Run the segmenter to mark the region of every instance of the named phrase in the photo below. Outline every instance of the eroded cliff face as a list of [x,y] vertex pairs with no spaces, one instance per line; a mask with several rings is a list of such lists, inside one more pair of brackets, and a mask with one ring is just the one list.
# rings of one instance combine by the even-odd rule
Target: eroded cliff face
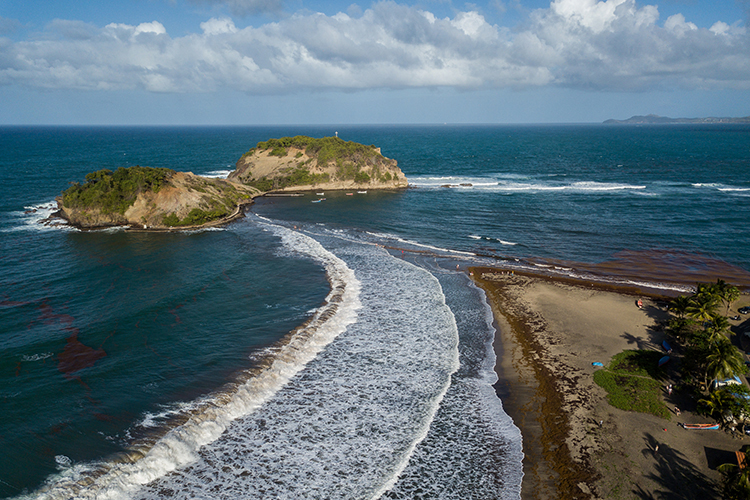
[[321,164],[318,154],[292,146],[279,151],[270,148],[264,150],[256,148],[241,158],[236,165],[236,170],[229,175],[227,179],[255,186],[264,191],[340,190],[353,189],[402,189],[408,187],[408,181],[395,160],[382,156],[379,148],[372,148],[373,154],[366,154],[344,159],[331,159]]
[[[62,217],[79,228],[93,228],[113,226],[130,226],[135,228],[158,229],[179,228],[222,224],[240,215],[242,205],[251,203],[252,198],[260,194],[258,190],[246,185],[221,179],[206,178],[195,175],[189,172],[175,172],[157,192],[149,191],[139,193],[134,203],[123,213],[115,212],[105,213],[98,209],[65,207],[60,197],[58,203]],[[214,217],[207,221],[200,219],[201,214],[218,214],[224,211],[224,215]],[[173,222],[168,224],[165,220]]]

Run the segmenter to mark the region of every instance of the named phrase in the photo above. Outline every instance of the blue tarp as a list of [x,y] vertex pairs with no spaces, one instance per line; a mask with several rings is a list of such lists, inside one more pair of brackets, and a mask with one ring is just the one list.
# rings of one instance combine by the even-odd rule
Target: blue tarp
[[592,365],[596,367],[603,367],[603,364],[600,362],[593,362]]

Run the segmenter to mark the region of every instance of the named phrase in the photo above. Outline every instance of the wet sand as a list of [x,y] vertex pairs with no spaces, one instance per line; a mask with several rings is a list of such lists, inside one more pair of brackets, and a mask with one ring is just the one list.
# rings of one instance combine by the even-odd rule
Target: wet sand
[[[607,404],[605,391],[593,382],[594,362],[608,363],[613,355],[627,349],[662,350],[661,343],[666,338],[658,323],[669,316],[660,301],[665,297],[643,290],[532,275],[508,274],[496,269],[473,268],[474,279],[486,292],[493,310],[499,333],[496,343],[499,382],[496,389],[507,411],[521,430],[524,442],[524,478],[522,488],[522,499],[637,499],[650,498],[699,499],[720,498],[718,486],[721,476],[715,467],[734,458],[734,452],[750,440],[737,438],[723,431],[688,431],[679,426],[679,422],[698,423],[711,421],[694,413],[696,399],[685,390],[675,390],[670,396],[664,390],[663,397],[669,408],[680,407],[681,413],[668,420],[650,415],[619,410]],[[671,383],[679,387],[678,361],[668,371]],[[750,296],[743,294],[730,313],[750,303]],[[645,305],[641,310],[635,305],[639,297]],[[748,316],[742,316],[743,326],[747,326]]]

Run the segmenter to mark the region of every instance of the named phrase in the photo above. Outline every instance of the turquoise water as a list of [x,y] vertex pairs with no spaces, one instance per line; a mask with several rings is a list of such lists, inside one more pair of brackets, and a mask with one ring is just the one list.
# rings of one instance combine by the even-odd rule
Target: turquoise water
[[[483,296],[455,265],[489,264],[578,275],[595,274],[602,279],[681,290],[703,275],[750,286],[750,235],[745,229],[750,206],[750,126],[609,127],[567,126],[148,128],[0,128],[0,385],[2,393],[0,492],[2,496],[110,498],[206,497],[221,491],[239,498],[517,498],[521,475],[520,436],[494,394],[493,328]],[[143,164],[223,177],[243,153],[259,141],[287,135],[329,136],[336,132],[344,139],[380,146],[384,155],[396,159],[414,188],[400,192],[326,193],[326,202],[310,204],[317,197],[259,199],[246,218],[219,230],[157,234],[114,230],[85,232],[40,223],[54,208],[53,200],[69,183],[96,169]]]

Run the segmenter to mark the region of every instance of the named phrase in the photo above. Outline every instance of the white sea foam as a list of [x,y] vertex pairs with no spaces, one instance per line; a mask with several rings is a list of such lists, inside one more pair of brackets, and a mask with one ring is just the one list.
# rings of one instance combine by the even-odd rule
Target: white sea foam
[[526,192],[576,192],[580,193],[595,192],[641,191],[647,189],[646,185],[636,184],[616,183],[592,181],[581,181],[569,183],[563,183],[548,176],[538,179],[515,175],[496,175],[489,178],[457,177],[410,177],[410,183],[417,188],[436,189],[448,187],[457,190],[469,192],[474,190],[505,193]]
[[733,186],[720,183],[694,183],[690,185],[695,188],[702,189],[708,189],[715,190],[721,192],[734,193],[741,192],[750,192],[750,187]]
[[217,178],[226,179],[228,176],[233,170],[228,169],[226,170],[218,170],[207,172],[209,173],[202,174],[203,177],[213,178]]
[[[255,411],[269,400],[311,361],[319,354],[321,350],[356,321],[359,306],[360,284],[353,272],[345,263],[308,236],[277,226],[267,228],[280,237],[283,244],[292,247],[299,254],[317,260],[325,266],[332,288],[324,306],[320,308],[306,326],[293,333],[266,367],[225,393],[218,394],[198,403],[199,407],[185,423],[171,430],[148,449],[143,451],[134,450],[127,461],[95,465],[85,464],[72,466],[50,480],[34,497],[39,498],[85,498],[112,499],[127,498],[134,489],[157,479],[196,460],[200,449],[218,439],[233,421]],[[149,419],[147,415],[140,424],[147,427]]]
[[72,463],[72,460],[68,457],[64,455],[56,455],[55,457],[55,461],[57,465],[58,470],[61,470],[66,469],[70,467]]
[[404,239],[399,236],[387,233],[382,233],[369,232],[365,233],[373,236],[387,240],[392,240],[404,245],[420,248],[425,248],[437,252],[458,255],[469,256],[474,257],[476,254],[472,252],[460,251],[417,242],[412,240]]
[[42,360],[49,358],[55,355],[51,352],[47,352],[45,353],[41,353],[30,355],[23,355],[22,357],[22,361],[30,362]]
[[78,230],[67,224],[63,219],[51,218],[54,213],[58,210],[57,202],[53,200],[45,203],[24,207],[24,211],[11,212],[11,215],[20,223],[1,230],[1,232],[31,231],[58,230]]
[[236,420],[221,438],[202,449],[196,462],[139,490],[137,498],[158,499],[167,491],[180,498],[197,498],[220,494],[228,498],[375,499],[393,484],[428,431],[458,365],[458,338],[454,319],[437,280],[428,273],[374,245],[352,243],[352,236],[339,234],[333,239],[322,236],[326,246],[355,271],[362,285],[358,319],[273,398],[269,399],[258,411]]
[[485,240],[487,241],[499,243],[503,245],[510,246],[514,246],[518,244],[516,243],[507,241],[497,238],[485,236],[473,235],[468,235],[469,238],[477,240]]
[[452,375],[452,382],[442,401],[427,436],[415,449],[408,465],[392,488],[382,498],[439,498],[449,500],[463,500],[471,498],[491,498],[499,500],[519,499],[522,476],[523,455],[520,432],[503,409],[501,401],[497,398],[493,385],[498,379],[494,369],[496,359],[493,346],[494,335],[493,318],[484,294],[464,274],[439,272],[440,281],[447,296],[447,303],[454,312],[458,330],[462,338],[459,348],[461,353],[461,368]]

